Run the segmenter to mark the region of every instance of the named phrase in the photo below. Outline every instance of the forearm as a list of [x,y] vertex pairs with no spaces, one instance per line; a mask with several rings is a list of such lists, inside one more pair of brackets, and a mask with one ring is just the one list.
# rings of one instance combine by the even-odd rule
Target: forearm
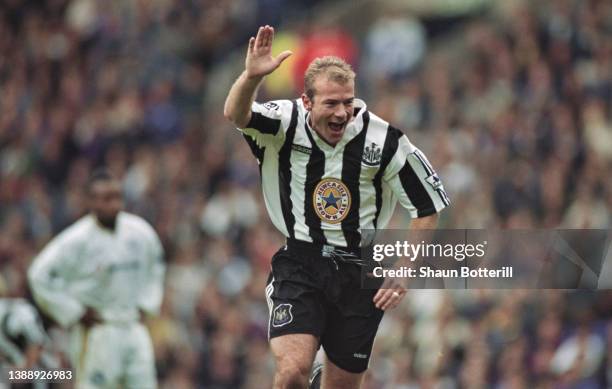
[[[437,228],[438,214],[436,213],[431,215],[419,218],[412,219],[409,228],[415,232],[410,233],[410,242],[419,242],[421,241],[430,242],[433,235],[433,230]],[[408,266],[412,267],[416,263],[414,257],[412,260],[407,257],[400,257],[401,259],[396,262],[396,267]],[[422,231],[415,231],[420,230]]]
[[[406,293],[407,286],[405,283],[407,279],[402,280],[392,277],[386,277],[382,285],[374,297],[373,301],[376,307],[382,310],[396,307]],[[410,226],[410,230],[432,230],[436,228],[438,219],[438,214],[436,213],[425,217],[412,219]],[[417,262],[410,260],[406,257],[401,256],[393,265],[394,269],[409,268],[413,269],[417,265]],[[416,232],[411,234],[411,241],[421,241],[421,239],[428,241],[432,231],[423,231],[421,234]]]
[[413,219],[410,224],[410,229],[417,230],[436,229],[438,221],[438,212],[433,214],[425,217]]
[[[433,235],[433,231],[428,230],[435,230],[437,226],[438,214],[437,213],[424,217],[412,219],[409,228],[411,230],[424,230],[420,232],[411,232],[409,240],[411,242],[430,241]],[[413,267],[416,262],[406,257],[399,257],[401,258],[395,262],[395,268],[408,267]]]
[[257,77],[249,78],[246,71],[244,71],[233,84],[226,99],[224,109],[224,116],[239,128],[244,128],[250,120],[251,114],[251,107],[254,101],[257,90],[263,79],[263,77]]

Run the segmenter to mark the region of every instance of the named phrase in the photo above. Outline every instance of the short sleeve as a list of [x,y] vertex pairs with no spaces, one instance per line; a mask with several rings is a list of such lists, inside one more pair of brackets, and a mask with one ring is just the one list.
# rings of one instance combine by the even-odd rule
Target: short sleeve
[[269,145],[282,143],[285,133],[289,127],[294,111],[294,103],[289,100],[277,100],[268,102],[261,104],[254,101],[251,111],[251,118],[248,124],[240,130],[245,136],[252,139],[257,146],[264,147]]
[[450,204],[449,200],[442,183],[437,174],[423,153],[409,141],[406,136],[402,135],[399,140],[397,149],[386,169],[384,175],[384,179],[393,191],[398,200],[410,213],[413,218],[424,217],[438,212]]

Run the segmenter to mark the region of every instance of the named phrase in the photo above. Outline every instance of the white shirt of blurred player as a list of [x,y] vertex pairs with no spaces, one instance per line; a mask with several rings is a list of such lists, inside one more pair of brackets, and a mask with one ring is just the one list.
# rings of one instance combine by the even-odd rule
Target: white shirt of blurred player
[[22,366],[25,362],[24,350],[22,350],[11,340],[23,336],[26,342],[26,347],[30,345],[43,345],[47,340],[47,336],[43,328],[39,315],[33,306],[23,299],[0,299],[0,340],[0,359],[7,359],[9,363],[15,366]]
[[119,212],[114,231],[101,226],[93,214],[84,216],[53,239],[34,260],[28,272],[29,280],[33,294],[38,306],[61,325],[67,327],[78,321],[88,307],[94,308],[105,322],[124,322],[137,321],[141,310],[150,314],[157,314],[161,304],[163,289],[163,280],[165,268],[162,258],[163,252],[159,239],[153,228],[143,219],[138,216],[125,212]]

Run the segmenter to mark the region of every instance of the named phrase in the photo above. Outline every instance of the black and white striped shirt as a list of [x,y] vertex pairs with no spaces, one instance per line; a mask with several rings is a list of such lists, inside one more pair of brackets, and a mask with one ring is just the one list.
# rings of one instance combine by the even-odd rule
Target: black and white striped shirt
[[31,345],[43,345],[47,339],[47,336],[38,313],[34,307],[24,299],[20,298],[2,298],[0,301],[0,368],[5,360],[9,365],[22,366],[26,361],[26,357],[27,348]]
[[286,237],[303,241],[351,248],[360,247],[362,242],[361,232],[365,229],[380,229],[386,226],[392,215],[397,201],[408,209],[413,218],[434,214],[450,204],[439,178],[422,152],[412,144],[402,132],[367,110],[364,101],[355,98],[355,116],[348,125],[340,142],[334,147],[325,142],[308,124],[308,112],[301,103],[301,99],[272,101],[264,104],[253,103],[251,121],[241,130],[260,166],[265,203],[272,222]]

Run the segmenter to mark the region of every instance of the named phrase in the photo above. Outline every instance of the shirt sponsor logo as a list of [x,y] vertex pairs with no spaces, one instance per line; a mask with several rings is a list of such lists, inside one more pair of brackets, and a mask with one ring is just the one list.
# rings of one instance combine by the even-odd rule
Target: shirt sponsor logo
[[351,203],[351,195],[347,186],[340,180],[332,178],[325,178],[316,185],[313,195],[313,205],[316,213],[321,220],[333,224],[340,223],[348,214]]
[[354,352],[353,357],[363,359],[367,359],[368,357],[369,356],[365,354],[355,353]]
[[312,149],[305,146],[300,145],[296,144],[292,144],[292,150],[306,154],[310,155],[312,153]]

